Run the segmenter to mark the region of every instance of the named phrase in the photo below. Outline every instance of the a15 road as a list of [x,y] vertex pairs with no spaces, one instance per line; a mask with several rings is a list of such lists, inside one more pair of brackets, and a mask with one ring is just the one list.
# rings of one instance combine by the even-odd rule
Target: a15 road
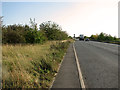
[[[105,43],[90,41],[78,41],[78,40],[74,42],[74,46],[80,67],[83,78],[84,84],[86,88],[118,88],[118,60],[119,54],[118,49],[118,45],[114,44]],[[81,88],[81,86],[79,80],[79,74],[77,74],[79,70],[78,70],[75,58],[74,51],[72,46],[71,44],[64,59],[60,69],[58,73],[57,77],[56,77],[52,87],[55,88]]]
[[75,47],[77,55],[81,69],[82,74],[85,85],[88,88],[118,88],[118,45],[105,43],[89,41],[88,42],[86,41],[76,41],[74,45],[75,45]]

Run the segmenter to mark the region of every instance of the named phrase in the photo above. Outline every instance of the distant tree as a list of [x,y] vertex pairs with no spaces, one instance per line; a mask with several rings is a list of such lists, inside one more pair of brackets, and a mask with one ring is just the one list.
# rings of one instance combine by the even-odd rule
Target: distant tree
[[114,41],[114,37],[113,37],[110,35],[108,35],[108,40],[106,41]]
[[2,21],[3,16],[0,16],[0,28],[2,28],[2,27],[3,19]]
[[103,32],[101,32],[98,37],[98,41],[104,41],[105,40],[105,36]]
[[98,34],[94,35],[91,35],[90,38],[92,40],[96,40],[94,41],[98,40]]
[[87,36],[84,36],[84,38],[87,38]]
[[115,39],[113,40],[117,40],[116,36],[112,37]]
[[106,42],[118,40],[116,37],[112,37],[109,33],[109,35],[105,33],[101,32],[98,36],[98,34],[94,35],[91,35],[90,39],[93,40],[102,41],[106,41]]
[[72,36],[67,37],[70,39],[73,39]]
[[4,17],[0,16],[0,45],[2,42],[2,37],[1,39],[2,35],[2,25],[3,21],[2,18]]

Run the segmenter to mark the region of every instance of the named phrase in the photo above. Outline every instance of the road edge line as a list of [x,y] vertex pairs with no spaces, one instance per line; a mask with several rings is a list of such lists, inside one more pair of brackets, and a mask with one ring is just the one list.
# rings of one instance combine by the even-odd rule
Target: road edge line
[[86,87],[85,86],[82,74],[80,67],[80,66],[76,52],[74,45],[74,44],[73,42],[73,46],[75,57],[78,70],[79,78],[79,79],[81,86],[82,90],[85,90]]

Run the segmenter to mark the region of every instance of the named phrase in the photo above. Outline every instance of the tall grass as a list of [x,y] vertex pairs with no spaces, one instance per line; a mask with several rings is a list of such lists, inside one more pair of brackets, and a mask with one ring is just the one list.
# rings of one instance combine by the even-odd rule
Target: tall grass
[[68,46],[70,42],[63,42],[49,41],[42,45],[38,44],[28,45],[3,45],[2,49],[3,49],[2,51],[3,55],[2,53],[3,61],[2,59],[3,67],[3,73],[2,82],[3,88],[48,88],[51,84],[52,80],[54,76],[57,71],[59,64],[61,61]]

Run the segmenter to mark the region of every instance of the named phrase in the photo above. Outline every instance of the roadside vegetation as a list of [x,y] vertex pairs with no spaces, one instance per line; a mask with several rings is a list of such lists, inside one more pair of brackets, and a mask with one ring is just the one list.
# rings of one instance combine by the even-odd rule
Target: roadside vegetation
[[49,21],[41,23],[39,26],[39,28],[37,28],[37,23],[35,22],[35,18],[34,20],[30,19],[30,26],[28,25],[19,25],[21,24],[15,25],[17,24],[13,25],[6,25],[8,26],[3,25],[2,28],[2,41],[5,45],[6,43],[11,44],[18,44],[18,43],[22,44],[20,43],[24,44],[29,43],[31,44],[38,43],[42,44],[48,40],[63,40],[68,39],[68,34],[64,31],[62,31],[62,29],[59,25],[54,22]]
[[3,61],[2,59],[3,67],[3,73],[2,82],[3,88],[46,88],[50,87],[51,84],[54,76],[56,75],[58,68],[59,65],[62,60],[65,53],[70,43],[70,41],[63,42],[57,41],[48,41],[42,45],[38,44],[33,44],[23,45],[17,44],[19,45],[3,45]]
[[90,36],[90,40],[103,42],[116,44],[120,44],[120,39],[114,36],[113,38],[112,36],[102,32],[98,35],[99,34],[93,35]]
[[59,25],[54,22],[49,21],[41,23],[39,26],[39,28],[37,28],[37,23],[35,22],[35,18],[34,20],[30,19],[30,25],[19,25],[21,24],[15,25],[6,25],[8,26],[2,25],[2,40],[3,44],[2,49],[2,72],[3,70],[2,77],[2,87],[5,88],[46,88],[50,87],[51,84],[53,79],[55,76],[58,70],[59,65],[61,62],[63,58],[70,43],[73,42],[72,37],[70,36],[64,31],[62,29]]

